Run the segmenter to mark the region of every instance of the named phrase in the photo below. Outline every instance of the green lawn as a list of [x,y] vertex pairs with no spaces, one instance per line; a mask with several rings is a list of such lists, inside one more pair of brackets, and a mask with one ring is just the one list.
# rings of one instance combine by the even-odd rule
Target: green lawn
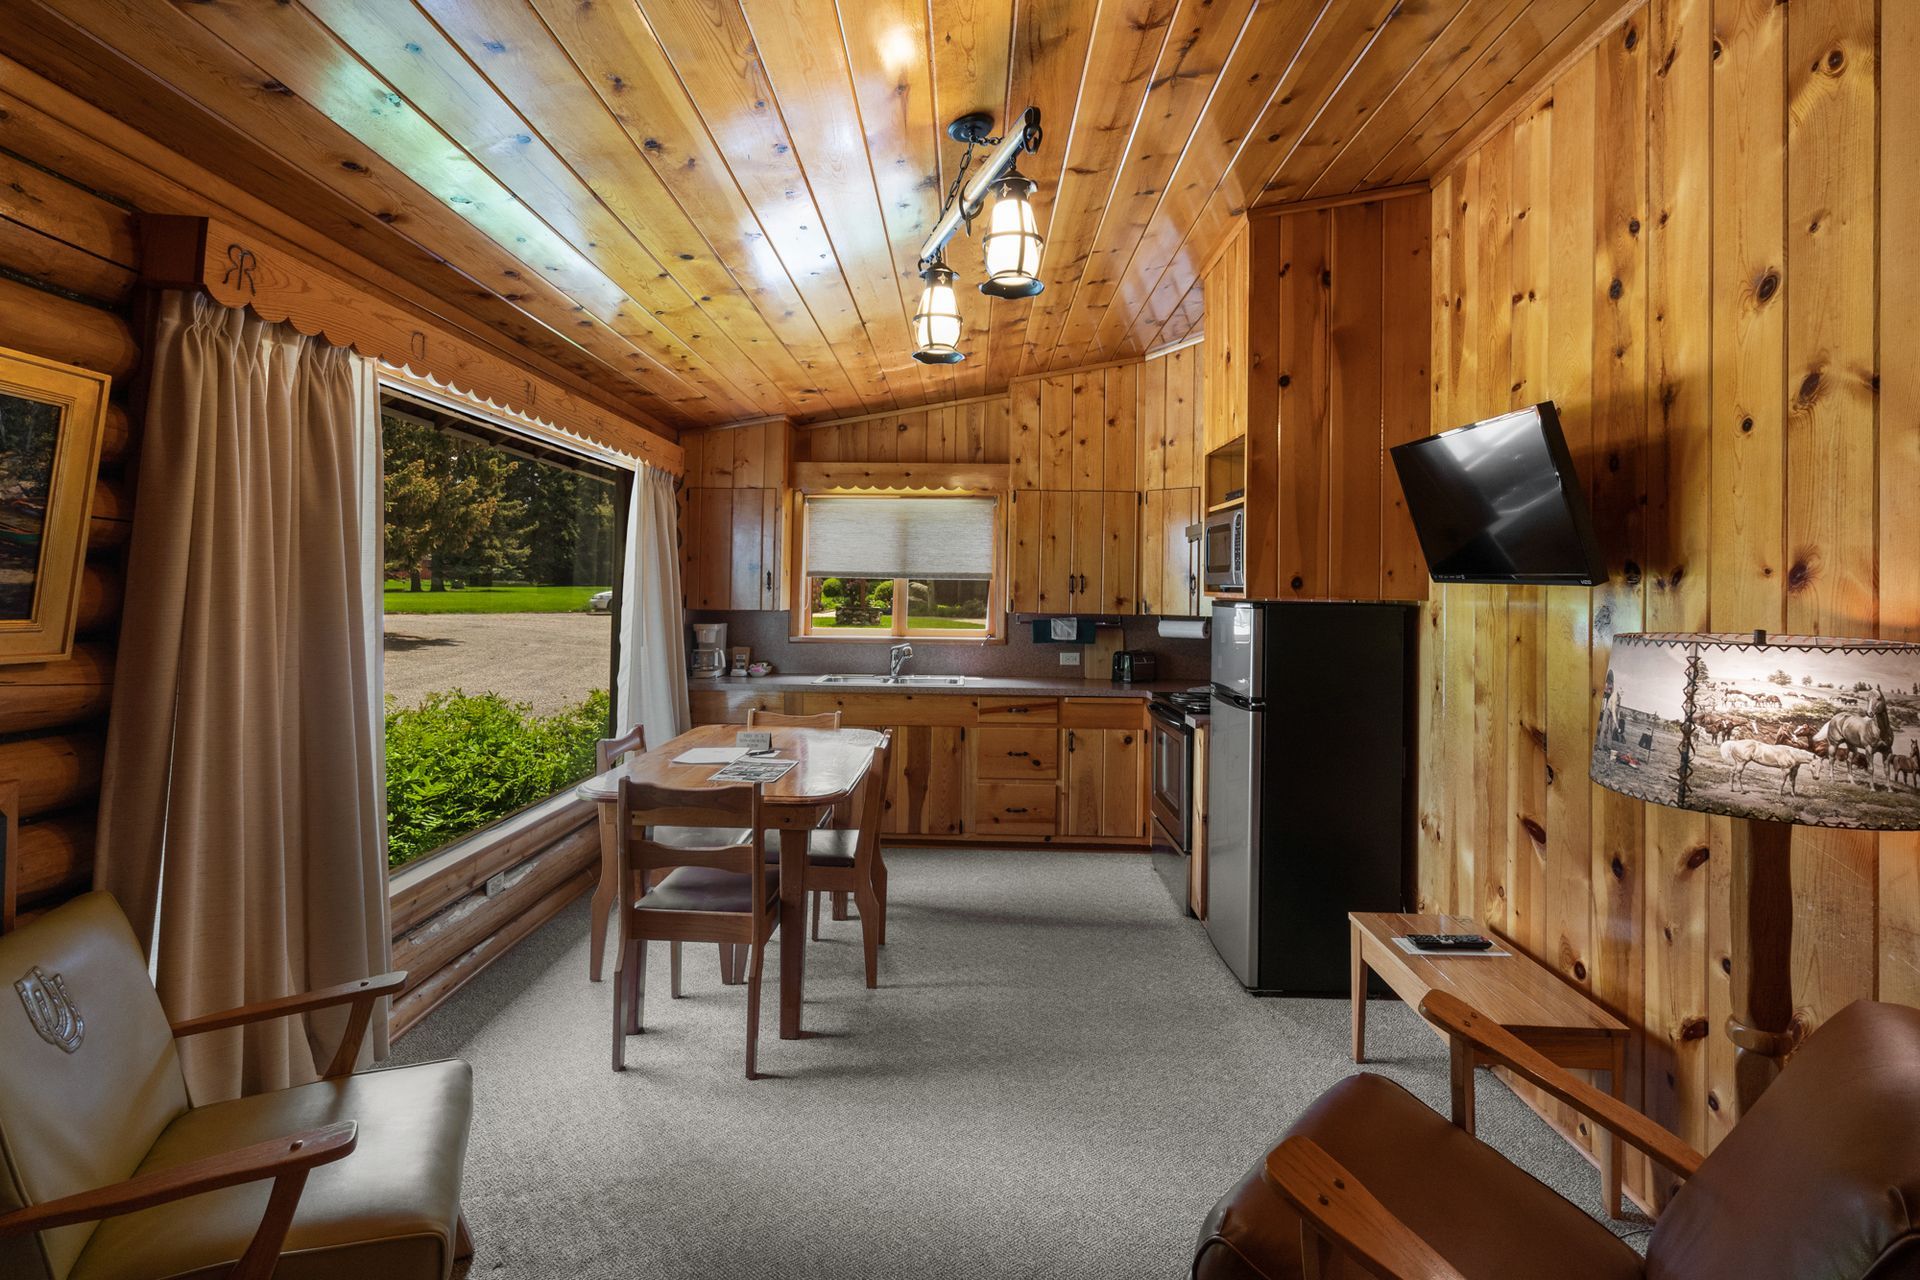
[[587,611],[592,596],[607,587],[593,586],[528,586],[472,587],[436,592],[424,588],[419,592],[410,592],[404,580],[388,580],[385,585],[384,606],[387,614],[468,613],[558,613]]

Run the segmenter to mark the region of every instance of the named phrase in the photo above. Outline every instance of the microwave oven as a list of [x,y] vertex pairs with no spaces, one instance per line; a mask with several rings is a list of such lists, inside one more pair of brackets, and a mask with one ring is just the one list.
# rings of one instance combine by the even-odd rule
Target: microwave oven
[[1209,514],[1206,520],[1202,547],[1204,587],[1210,592],[1239,592],[1245,590],[1245,515],[1243,506],[1235,506]]

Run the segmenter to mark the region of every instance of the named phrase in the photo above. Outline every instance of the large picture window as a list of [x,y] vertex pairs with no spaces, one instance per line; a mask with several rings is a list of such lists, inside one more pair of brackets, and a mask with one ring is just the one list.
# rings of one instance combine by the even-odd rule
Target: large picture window
[[800,634],[841,639],[913,637],[932,639],[980,639],[998,636],[1001,609],[995,575],[998,503],[991,497],[816,497],[806,498],[802,513],[804,546],[803,577],[807,598]]
[[609,468],[426,406],[390,398],[382,415],[385,499],[384,665],[389,864],[404,865],[559,792],[592,773],[595,741],[610,732],[609,686],[617,628],[613,599],[620,476]]

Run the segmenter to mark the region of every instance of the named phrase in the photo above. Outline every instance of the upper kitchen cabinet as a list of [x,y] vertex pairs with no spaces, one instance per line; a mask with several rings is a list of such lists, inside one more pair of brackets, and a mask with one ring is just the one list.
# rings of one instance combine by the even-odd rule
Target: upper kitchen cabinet
[[681,494],[682,586],[688,608],[724,610],[773,610],[786,607],[786,585],[781,563],[790,501],[791,427],[783,418],[736,427],[685,433],[681,442],[687,457],[686,481]]
[[1388,197],[1274,207],[1246,214],[1204,270],[1203,455],[1197,479],[1205,512],[1244,504],[1247,596],[1254,598],[1424,599],[1427,582],[1388,449],[1428,433],[1429,196],[1419,190]]

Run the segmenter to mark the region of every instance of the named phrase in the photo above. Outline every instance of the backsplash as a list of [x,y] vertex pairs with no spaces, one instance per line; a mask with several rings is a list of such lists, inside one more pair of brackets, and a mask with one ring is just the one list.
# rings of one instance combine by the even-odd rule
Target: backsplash
[[[787,611],[688,611],[688,622],[726,622],[729,646],[748,645],[754,661],[769,661],[780,674],[884,673],[887,666],[887,645],[873,642],[792,641]],[[1108,670],[1089,672],[1059,665],[1058,655],[1072,646],[1033,643],[1029,622],[1012,622],[1006,644],[981,644],[913,641],[916,650],[909,669],[918,674],[1055,678],[1091,675],[1105,680]],[[1157,619],[1141,618],[1120,622],[1127,640],[1121,647],[1152,652],[1159,658],[1158,680],[1208,680],[1210,662],[1208,641],[1196,639],[1169,639],[1157,635]]]

